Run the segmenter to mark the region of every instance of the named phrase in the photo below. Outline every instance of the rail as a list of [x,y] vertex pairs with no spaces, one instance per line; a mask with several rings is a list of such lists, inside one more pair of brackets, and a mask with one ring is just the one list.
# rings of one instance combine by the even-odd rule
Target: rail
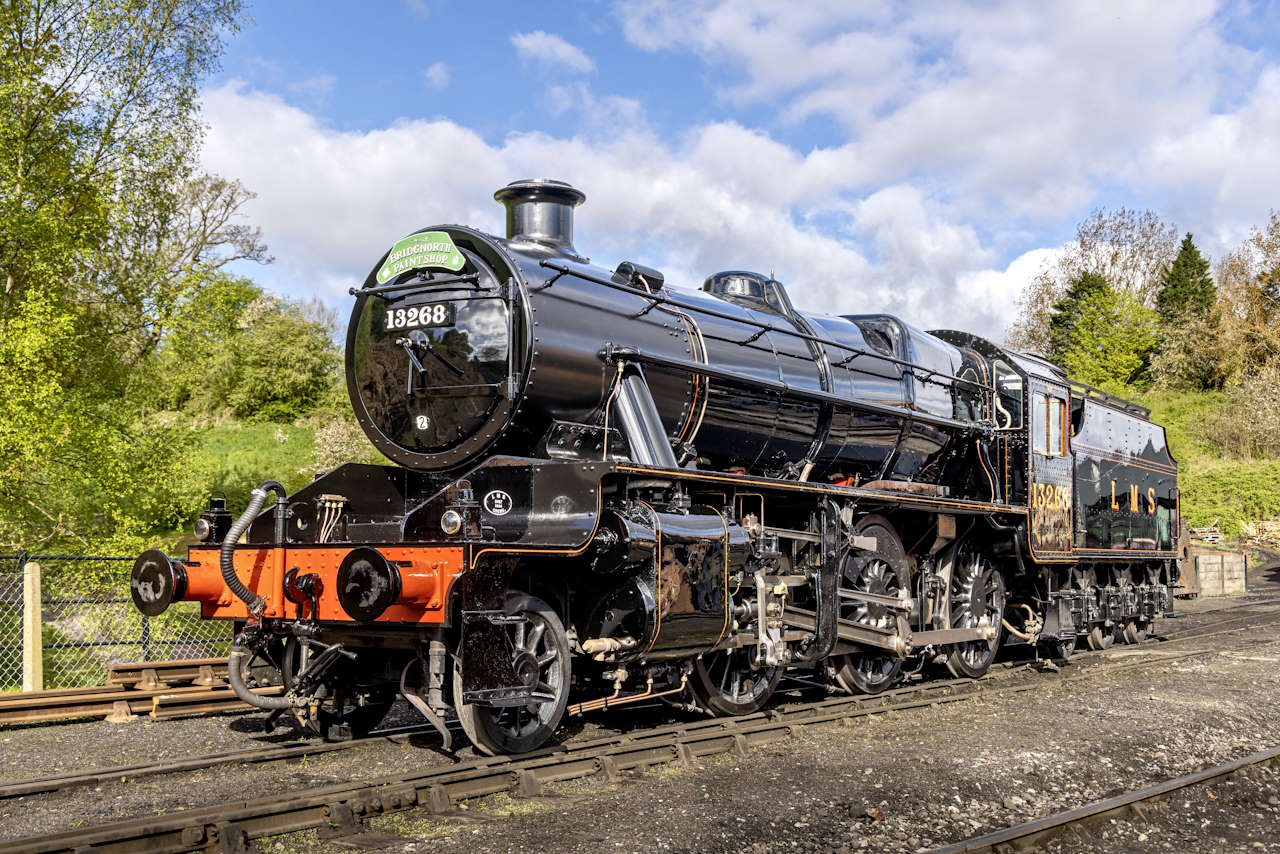
[[[424,769],[411,773],[275,794],[260,799],[188,809],[172,814],[146,816],[6,843],[6,851],[24,854],[77,851],[90,846],[98,852],[190,851],[220,846],[222,850],[245,850],[253,838],[317,828],[329,838],[348,837],[357,845],[365,817],[419,807],[445,813],[464,800],[507,792],[528,796],[541,795],[544,785],[596,776],[615,781],[624,772],[674,763],[690,764],[703,757],[728,753],[744,754],[751,748],[783,740],[814,726],[848,723],[859,718],[998,695],[1015,695],[1043,687],[1048,677],[1057,682],[1077,681],[1101,672],[1112,674],[1215,654],[1214,650],[1197,650],[1088,668],[1078,672],[1059,672],[1001,684],[990,676],[976,681],[959,679],[905,687],[876,696],[839,697],[772,710],[738,718],[703,720],[660,727],[643,733],[619,734],[580,743],[551,747],[518,757],[488,757]],[[1189,630],[1178,638],[1206,637],[1196,632],[1210,626]],[[40,789],[40,780],[19,784]],[[1097,652],[1097,659],[1116,659]]]
[[1026,850],[1033,845],[1077,825],[1094,822],[1108,818],[1126,816],[1136,811],[1139,805],[1164,800],[1191,787],[1210,784],[1250,767],[1280,762],[1280,747],[1273,747],[1242,758],[1130,792],[1046,817],[1035,819],[1012,827],[936,849],[932,854],[968,854],[972,852],[1004,851],[1008,845],[1015,850]]
[[1134,402],[1117,396],[1078,380],[1069,380],[1068,385],[1072,392],[1077,392],[1079,397],[1098,401],[1112,407],[1140,417],[1144,419],[1149,419],[1150,409]]
[[994,427],[988,423],[979,421],[962,421],[907,408],[848,398],[829,392],[795,387],[783,381],[750,376],[695,361],[669,357],[632,347],[619,347],[609,344],[598,356],[607,363],[617,360],[641,362],[652,366],[685,371],[707,377],[767,390],[810,401],[844,406],[910,420],[974,432],[987,433],[994,432]]

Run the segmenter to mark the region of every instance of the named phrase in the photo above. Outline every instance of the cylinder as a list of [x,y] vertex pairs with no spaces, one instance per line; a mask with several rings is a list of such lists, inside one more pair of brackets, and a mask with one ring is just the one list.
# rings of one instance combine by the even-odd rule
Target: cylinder
[[506,209],[506,238],[513,241],[529,241],[546,245],[568,255],[578,256],[572,244],[574,208],[585,200],[585,194],[564,182],[549,179],[518,180],[495,192],[494,197]]

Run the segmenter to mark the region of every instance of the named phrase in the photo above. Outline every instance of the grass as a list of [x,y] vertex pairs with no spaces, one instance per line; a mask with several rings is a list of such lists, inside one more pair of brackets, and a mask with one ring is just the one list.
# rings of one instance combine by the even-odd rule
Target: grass
[[1185,392],[1155,391],[1133,396],[1152,409],[1151,419],[1165,426],[1171,452],[1179,464],[1183,516],[1188,525],[1201,527],[1216,523],[1226,536],[1236,536],[1244,522],[1280,518],[1280,459],[1245,459],[1224,454],[1205,437],[1204,426],[1227,406],[1227,396],[1220,392]]
[[224,492],[231,506],[242,506],[247,502],[250,490],[265,479],[279,479],[291,492],[311,479],[308,467],[314,453],[314,432],[311,427],[291,424],[247,423],[232,422],[211,427],[201,432],[200,443],[192,461],[194,473],[213,490]]

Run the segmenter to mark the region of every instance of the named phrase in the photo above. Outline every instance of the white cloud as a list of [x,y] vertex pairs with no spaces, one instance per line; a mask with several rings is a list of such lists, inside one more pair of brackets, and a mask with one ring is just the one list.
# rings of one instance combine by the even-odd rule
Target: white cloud
[[[381,251],[404,234],[436,222],[465,222],[495,233],[501,230],[501,210],[490,198],[495,189],[516,177],[541,176],[566,178],[589,195],[577,219],[575,243],[605,268],[627,259],[662,268],[674,286],[695,288],[715,269],[742,268],[773,271],[788,284],[797,303],[810,310],[841,313],[895,309],[921,325],[963,326],[998,337],[1005,318],[973,307],[955,283],[990,259],[970,227],[951,221],[945,206],[907,186],[889,188],[861,202],[851,202],[836,190],[836,167],[824,149],[803,156],[762,134],[727,122],[702,126],[673,142],[638,123],[602,139],[515,133],[496,145],[448,120],[413,120],[366,132],[336,130],[278,97],[233,84],[205,92],[204,111],[210,126],[204,153],[206,169],[239,177],[259,195],[245,213],[263,227],[278,265],[268,275],[278,288],[344,305],[347,287],[361,283]],[[869,261],[862,246],[874,247],[879,259]]]
[[[921,326],[962,327],[999,340],[1015,312],[1017,295],[1106,188],[1114,204],[1159,209],[1215,254],[1236,241],[1280,199],[1280,67],[1223,40],[1214,8],[1197,2],[1147,7],[941,6],[891,15],[838,2],[777,9],[765,0],[680,4],[635,0],[619,8],[627,37],[644,50],[688,50],[704,58],[726,103],[773,109],[783,125],[820,116],[839,130],[828,145],[802,150],[763,130],[727,120],[660,129],[650,126],[643,103],[575,80],[551,84],[543,94],[550,115],[575,117],[550,133],[517,133],[496,141],[449,120],[404,120],[362,132],[337,130],[277,96],[234,83],[205,93],[207,168],[243,179],[258,195],[248,213],[264,230],[279,263],[269,277],[294,293],[314,289],[339,303],[388,244],[409,231],[436,222],[464,222],[494,232],[502,225],[491,191],[514,178],[540,176],[567,179],[589,194],[576,225],[578,248],[609,268],[624,258],[659,267],[674,284],[695,287],[715,269],[745,268],[777,272],[801,307],[829,312],[892,311]],[[585,73],[595,67],[589,56],[557,36],[540,31],[512,36],[522,58]]]
[[781,5],[764,0],[629,0],[616,6],[626,38],[645,51],[692,51],[712,68],[717,91],[728,104],[773,106],[782,121],[801,122],[816,117],[833,120],[846,132],[847,177],[865,191],[904,181],[942,191],[970,217],[1051,221],[1090,205],[1101,182],[1126,182],[1146,172],[1155,146],[1205,126],[1221,111],[1224,95],[1248,89],[1260,71],[1260,55],[1230,43],[1218,30],[1220,10],[1212,1],[1027,4],[1013,2],[910,5],[892,10],[834,0]]
[[557,35],[540,30],[528,32],[512,34],[511,42],[522,60],[549,66],[560,66],[572,72],[583,74],[592,72],[595,68],[595,61],[579,48]]
[[446,64],[440,60],[431,64],[424,73],[424,77],[428,86],[437,89],[442,89],[449,83],[450,77],[450,73]]

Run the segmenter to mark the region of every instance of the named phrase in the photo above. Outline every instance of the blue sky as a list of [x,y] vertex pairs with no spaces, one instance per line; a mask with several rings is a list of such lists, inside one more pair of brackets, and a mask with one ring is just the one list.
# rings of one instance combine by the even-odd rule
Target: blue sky
[[486,4],[436,0],[345,3],[258,2],[204,93],[207,169],[240,179],[258,195],[245,214],[262,227],[277,262],[251,274],[284,294],[320,297],[337,307],[386,247],[408,231],[440,221],[500,227],[492,190],[514,178],[540,176],[567,179],[589,194],[578,220],[578,247],[606,267],[626,258],[662,268],[672,281],[694,286],[717,268],[774,269],[801,305],[824,311],[889,310],[925,325],[964,326],[999,339],[1023,284],[1070,239],[1076,223],[1096,207],[1154,208],[1216,255],[1233,245],[1280,203],[1280,15],[1275,4],[1156,3],[948,4],[767,3],[762,0]]

